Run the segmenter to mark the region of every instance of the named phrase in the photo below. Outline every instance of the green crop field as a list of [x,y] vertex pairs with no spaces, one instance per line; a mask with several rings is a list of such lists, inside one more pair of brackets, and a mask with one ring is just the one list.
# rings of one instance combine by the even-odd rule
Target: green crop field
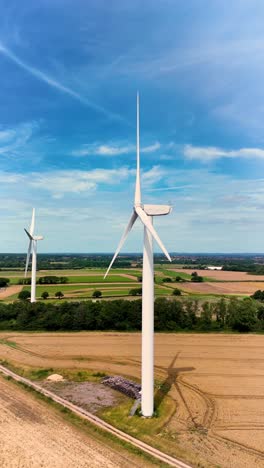
[[[48,276],[66,276],[68,280],[67,284],[37,285],[36,295],[39,300],[43,292],[48,291],[50,301],[55,300],[55,293],[60,291],[65,295],[64,300],[84,299],[92,297],[94,290],[101,290],[103,298],[126,297],[131,297],[129,294],[131,289],[141,288],[143,284],[137,280],[143,272],[139,269],[113,269],[104,281],[103,277],[105,273],[105,268],[92,268],[94,269],[62,270],[44,270],[38,271],[37,277]],[[162,266],[155,269],[155,296],[170,296],[177,300],[179,297],[172,297],[174,287],[176,287],[184,290],[184,283],[163,283],[163,279],[168,277],[175,281],[176,276],[180,276],[184,281],[191,281],[191,269],[189,274],[181,271],[177,272],[167,267]],[[10,286],[18,284],[18,280],[24,278],[23,272],[8,270],[0,272],[0,276],[7,277],[10,279]],[[204,298],[206,300],[213,298],[215,294],[203,292],[190,291],[186,292],[182,291],[184,296],[188,296],[192,299]],[[5,296],[2,300],[9,302],[18,299],[18,291],[14,294],[10,289],[10,296]],[[30,291],[30,285],[23,285],[21,289]],[[205,281],[213,279],[204,277]],[[32,275],[29,271],[28,278]]]
[[[104,276],[103,274],[101,275],[77,276],[68,276],[68,282],[71,283],[114,283],[125,282],[129,283],[133,282],[133,279],[125,276],[119,275],[108,275],[104,280]],[[135,278],[134,282],[137,279]]]

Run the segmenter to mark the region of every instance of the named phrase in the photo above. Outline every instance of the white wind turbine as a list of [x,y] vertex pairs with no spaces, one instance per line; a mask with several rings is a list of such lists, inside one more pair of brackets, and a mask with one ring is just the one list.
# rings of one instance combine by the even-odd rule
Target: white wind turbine
[[31,283],[31,298],[30,302],[36,302],[36,280],[37,258],[37,241],[42,240],[43,240],[43,236],[38,236],[34,235],[35,223],[35,208],[33,208],[32,215],[31,225],[30,226],[29,231],[26,229],[24,229],[26,233],[29,238],[29,245],[27,255],[25,271],[25,276],[26,278],[29,262],[31,252],[32,254],[32,260]]
[[136,180],[134,204],[132,215],[122,237],[104,278],[106,277],[111,267],[122,247],[138,216],[144,225],[143,275],[142,296],[142,358],[141,381],[141,411],[143,416],[150,417],[153,415],[154,407],[154,278],[153,255],[153,249],[152,240],[154,238],[169,261],[171,261],[170,256],[160,239],[153,226],[153,216],[160,216],[169,214],[172,208],[168,205],[150,205],[142,204],[141,199],[140,168],[139,129],[139,96],[137,93],[137,161]]

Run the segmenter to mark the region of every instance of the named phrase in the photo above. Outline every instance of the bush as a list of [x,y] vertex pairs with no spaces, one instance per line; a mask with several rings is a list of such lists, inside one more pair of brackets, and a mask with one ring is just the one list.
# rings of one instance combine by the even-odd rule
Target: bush
[[162,282],[172,282],[172,278],[170,277],[166,277],[162,279]]
[[30,291],[26,290],[22,290],[18,295],[18,299],[23,300],[27,300],[29,299],[31,295]]
[[250,297],[256,300],[258,300],[263,301],[264,299],[264,291],[258,290]]
[[180,296],[182,293],[180,289],[176,288],[175,288],[172,293],[172,295],[176,296]]
[[102,296],[102,292],[99,290],[95,290],[92,295],[92,297],[97,298],[101,297]]
[[177,275],[179,276],[176,276],[175,281],[178,282],[183,282],[184,280],[181,276]]
[[196,282],[201,282],[203,281],[203,277],[199,276],[197,272],[192,272],[191,277],[191,281]]
[[0,288],[7,287],[9,282],[11,281],[7,278],[0,277]]
[[41,295],[41,297],[45,300],[49,297],[49,293],[46,291],[44,291]]
[[134,288],[129,291],[129,295],[135,296],[139,296],[142,295],[142,288]]

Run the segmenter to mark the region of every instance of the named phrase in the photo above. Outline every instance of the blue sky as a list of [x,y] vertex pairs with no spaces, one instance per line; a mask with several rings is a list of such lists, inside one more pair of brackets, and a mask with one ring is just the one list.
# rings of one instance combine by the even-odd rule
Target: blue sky
[[[262,0],[126,0],[52,0],[0,1],[0,179],[1,209],[0,252],[25,252],[27,241],[22,228],[29,226],[32,207],[36,206],[37,230],[46,239],[38,245],[41,252],[110,252],[114,250],[130,215],[133,199],[135,171],[135,128],[136,90],[140,91],[141,107],[141,148],[143,201],[147,203],[172,203],[173,211],[170,216],[154,220],[158,231],[169,252],[263,252],[264,204],[264,34],[263,24],[264,5]],[[123,251],[142,251],[142,226],[139,220]]]

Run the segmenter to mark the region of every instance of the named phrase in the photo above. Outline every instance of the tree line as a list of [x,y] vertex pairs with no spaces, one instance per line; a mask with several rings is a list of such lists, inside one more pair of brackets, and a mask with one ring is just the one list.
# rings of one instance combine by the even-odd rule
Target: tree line
[[[37,279],[36,283],[40,285],[57,284],[64,284],[68,283],[69,280],[68,277],[63,276],[61,277],[53,275],[48,275],[50,276],[44,276]],[[17,283],[17,284],[24,285],[31,285],[31,279],[30,277],[28,278],[20,278]],[[1,277],[0,279],[1,281]]]
[[[111,301],[97,301],[69,302],[63,301],[57,304],[46,302],[31,303],[25,300],[9,303],[0,303],[0,330],[45,330],[49,331],[66,330],[103,330],[136,331],[141,330],[141,300],[127,301],[122,299]],[[221,331],[228,330],[241,332],[258,331],[264,331],[264,306],[251,298],[240,300],[233,298],[229,300],[221,299],[217,302],[205,302],[201,304],[196,301],[186,300],[182,301],[163,298],[156,298],[155,303],[155,331]]]

